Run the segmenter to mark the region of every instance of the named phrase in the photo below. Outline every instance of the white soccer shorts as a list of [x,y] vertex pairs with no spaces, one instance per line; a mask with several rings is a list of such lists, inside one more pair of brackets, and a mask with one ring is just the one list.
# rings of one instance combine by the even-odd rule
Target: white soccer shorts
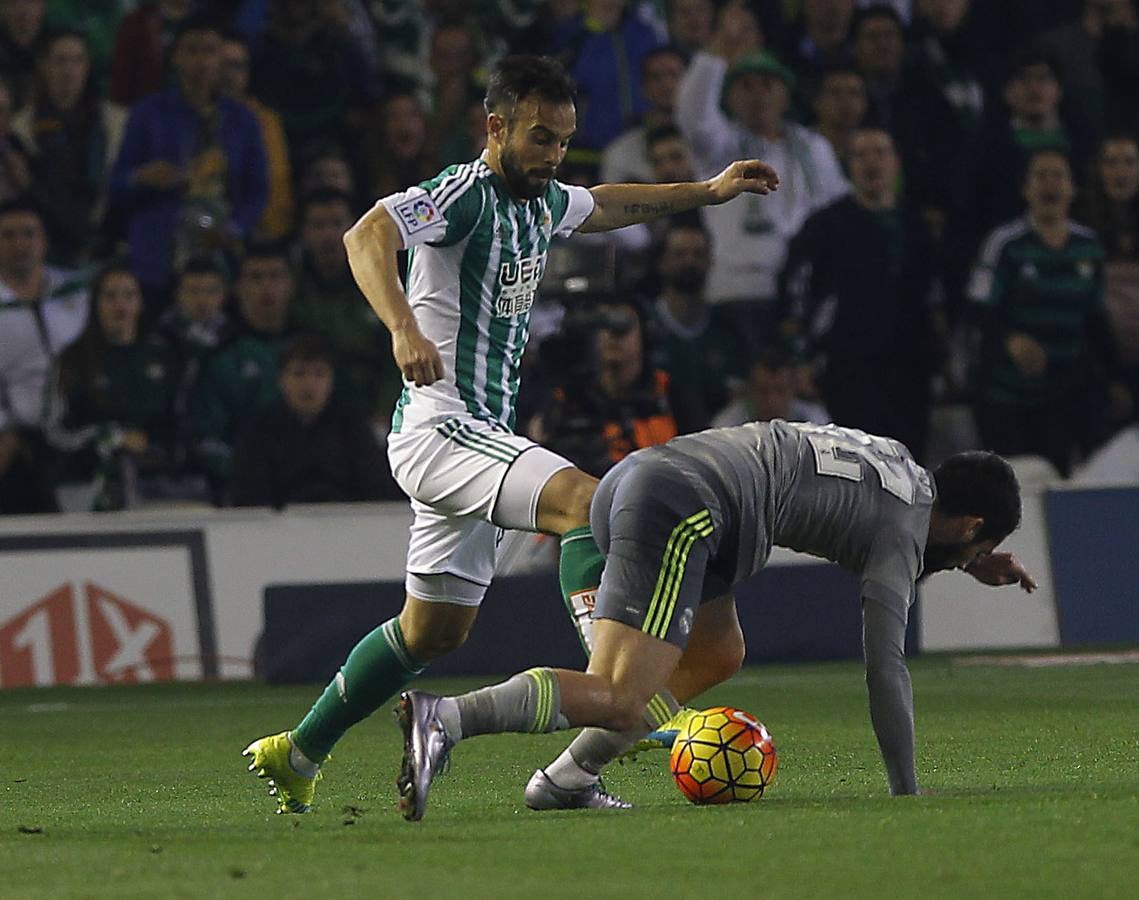
[[409,594],[419,600],[479,605],[493,576],[502,528],[536,531],[537,507],[541,492],[552,476],[573,463],[526,438],[475,418],[458,416],[389,435],[388,454],[395,480],[410,498],[414,516],[409,539],[406,586]]

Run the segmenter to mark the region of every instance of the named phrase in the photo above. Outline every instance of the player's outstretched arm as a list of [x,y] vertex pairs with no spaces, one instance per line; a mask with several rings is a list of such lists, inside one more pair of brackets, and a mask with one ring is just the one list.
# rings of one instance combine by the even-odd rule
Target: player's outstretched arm
[[600,185],[590,189],[595,202],[594,210],[578,230],[585,232],[606,231],[703,206],[724,203],[743,193],[767,194],[778,188],[779,177],[772,167],[758,160],[734,161],[718,175],[705,181],[664,184],[614,184]]
[[913,700],[911,681],[904,653],[906,618],[894,606],[868,597],[863,597],[863,633],[867,688],[872,723],[886,769],[891,795],[914,795],[920,792],[916,772]]
[[428,385],[445,376],[442,360],[435,345],[423,335],[419,328],[398,276],[397,252],[402,248],[402,241],[395,223],[385,208],[377,204],[355,223],[344,235],[350,267],[358,286],[370,305],[391,333],[394,360],[405,378],[418,386]]
[[1030,593],[1037,589],[1038,585],[1033,577],[1011,553],[991,553],[981,557],[965,568],[966,572],[984,584],[995,586],[1018,584],[1025,592]]

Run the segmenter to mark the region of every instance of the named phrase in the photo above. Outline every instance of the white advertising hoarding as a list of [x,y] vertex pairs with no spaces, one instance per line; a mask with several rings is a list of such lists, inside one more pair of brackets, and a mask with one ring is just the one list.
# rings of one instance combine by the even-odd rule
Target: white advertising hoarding
[[202,531],[130,533],[94,533],[78,532],[0,537],[0,687],[61,684],[84,685],[199,678],[217,675],[215,641]]

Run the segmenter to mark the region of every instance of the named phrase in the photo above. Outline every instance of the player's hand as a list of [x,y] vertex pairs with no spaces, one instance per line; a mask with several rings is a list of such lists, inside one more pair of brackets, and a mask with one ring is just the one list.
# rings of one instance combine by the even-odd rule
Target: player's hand
[[1007,337],[1006,348],[1009,356],[1022,374],[1030,376],[1039,376],[1044,374],[1047,364],[1047,353],[1041,344],[1029,335],[1021,332],[1014,332]]
[[708,182],[713,197],[712,204],[724,203],[745,192],[765,195],[778,188],[779,178],[775,170],[769,165],[758,160],[745,160],[734,162]]
[[966,572],[982,583],[993,586],[1000,586],[1018,584],[1025,592],[1030,593],[1037,589],[1038,584],[1018,560],[1010,553],[991,553],[981,557],[965,568]]
[[392,336],[393,356],[405,379],[419,386],[429,385],[445,376],[442,359],[436,346],[424,336],[415,323],[411,323],[396,330]]

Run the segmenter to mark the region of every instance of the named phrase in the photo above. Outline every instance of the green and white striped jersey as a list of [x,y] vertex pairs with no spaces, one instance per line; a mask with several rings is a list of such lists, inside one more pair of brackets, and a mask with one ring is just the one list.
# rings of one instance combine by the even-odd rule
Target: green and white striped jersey
[[512,197],[502,179],[481,159],[449,167],[432,180],[380,200],[396,223],[409,254],[407,296],[421,331],[440,349],[446,376],[428,387],[418,387],[406,382],[392,420],[392,431],[435,424],[459,412],[513,429],[522,355],[528,338],[530,309],[545,266],[551,236],[568,236],[592,213],[595,203],[587,189],[552,181],[542,197],[524,202]]

